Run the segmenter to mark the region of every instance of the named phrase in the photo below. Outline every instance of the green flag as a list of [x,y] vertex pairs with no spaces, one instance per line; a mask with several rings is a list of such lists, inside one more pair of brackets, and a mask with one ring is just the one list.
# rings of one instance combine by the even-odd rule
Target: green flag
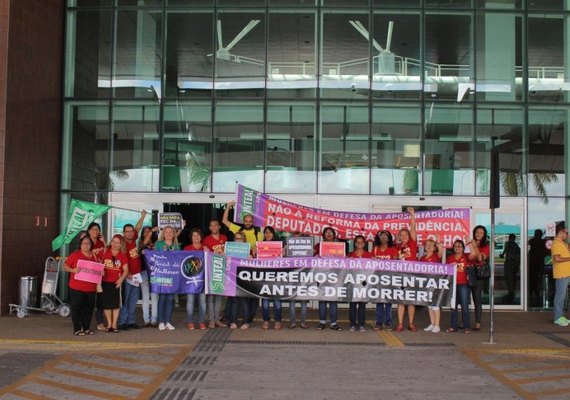
[[111,206],[86,202],[78,200],[72,199],[70,205],[67,226],[64,232],[57,237],[52,242],[52,250],[55,251],[65,244],[69,244],[80,231],[86,229],[88,225],[111,208]]

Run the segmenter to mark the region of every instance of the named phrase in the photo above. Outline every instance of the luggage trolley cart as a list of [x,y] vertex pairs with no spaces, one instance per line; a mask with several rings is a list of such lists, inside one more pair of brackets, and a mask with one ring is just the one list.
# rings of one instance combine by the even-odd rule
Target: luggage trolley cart
[[29,307],[25,305],[9,304],[11,313],[15,311],[19,318],[24,318],[27,314],[26,310],[44,311],[49,314],[56,313],[63,317],[69,317],[71,310],[69,304],[65,303],[56,295],[58,284],[59,273],[65,259],[63,257],[57,260],[50,256],[46,259],[44,275],[42,284],[42,288],[40,304],[40,308],[33,307]]

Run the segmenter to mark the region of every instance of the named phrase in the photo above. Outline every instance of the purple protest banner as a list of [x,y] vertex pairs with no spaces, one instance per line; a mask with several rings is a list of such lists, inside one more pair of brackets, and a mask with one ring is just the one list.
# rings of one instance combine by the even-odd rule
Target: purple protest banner
[[[324,228],[330,226],[335,230],[339,239],[353,239],[358,235],[363,235],[367,241],[373,241],[376,234],[382,230],[386,230],[395,235],[402,228],[410,228],[409,223],[410,216],[407,212],[399,213],[366,213],[337,211],[312,208],[282,200],[246,187],[238,185],[236,196],[236,211],[233,218],[237,222],[242,222],[245,215],[250,214],[254,217],[254,226],[260,227],[271,226],[277,230],[291,233],[298,232],[311,236],[320,236]],[[466,208],[420,211],[415,212],[416,218],[417,243],[422,243],[425,239],[438,237],[445,247],[452,247],[455,240],[459,239],[467,242],[470,237],[470,210]]]
[[171,294],[197,294],[204,291],[204,251],[151,251],[147,250],[144,253],[150,273],[150,278],[151,290],[154,293]]
[[347,302],[351,301],[396,303],[407,304],[449,306],[454,293],[455,267],[451,265],[413,261],[345,258],[322,258],[314,257],[258,259],[243,259],[208,253],[206,259],[207,293],[241,297],[260,297],[270,299],[293,300],[314,300]]

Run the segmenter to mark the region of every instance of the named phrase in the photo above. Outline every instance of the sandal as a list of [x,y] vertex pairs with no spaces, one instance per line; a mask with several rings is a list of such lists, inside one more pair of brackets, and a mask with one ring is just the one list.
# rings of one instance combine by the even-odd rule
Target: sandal
[[111,328],[106,328],[105,332],[109,333],[113,332],[113,329]]
[[457,332],[457,329],[453,328],[449,328],[444,331],[447,333],[453,333]]
[[74,334],[76,336],[84,336],[87,334],[82,330],[78,330],[80,331],[75,331]]
[[93,335],[94,333],[94,332],[88,329],[89,330],[85,330],[84,333],[87,335]]
[[396,332],[403,332],[404,329],[403,324],[399,324],[396,329]]
[[104,324],[98,324],[97,326],[97,330],[102,331],[106,331],[106,328]]
[[242,324],[240,328],[241,330],[245,330],[249,328],[250,326],[249,324],[245,323],[243,324]]
[[464,332],[464,334],[471,334],[471,331],[469,329],[465,329]]
[[413,332],[416,332],[417,330],[416,326],[412,323],[410,323],[408,327],[409,330]]

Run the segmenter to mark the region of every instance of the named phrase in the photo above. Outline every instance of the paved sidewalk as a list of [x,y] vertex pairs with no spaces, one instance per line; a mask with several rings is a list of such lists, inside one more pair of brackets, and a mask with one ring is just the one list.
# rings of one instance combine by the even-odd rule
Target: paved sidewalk
[[[39,398],[72,398],[233,399],[346,399],[367,397],[382,398],[426,399],[447,397],[509,399],[513,398],[546,399],[570,399],[570,327],[557,327],[551,323],[551,313],[500,312],[495,314],[495,345],[488,344],[489,334],[486,330],[465,335],[461,332],[451,334],[422,332],[428,316],[425,309],[417,313],[418,332],[376,332],[370,328],[365,332],[349,332],[346,321],[341,321],[344,331],[316,330],[316,321],[312,321],[308,330],[295,329],[263,330],[260,323],[247,330],[218,329],[191,332],[185,329],[185,311],[175,311],[175,332],[147,328],[114,334],[98,332],[89,338],[72,336],[71,321],[55,315],[35,314],[24,319],[8,316],[0,318],[0,399]],[[442,328],[448,327],[449,315],[444,312]],[[483,329],[488,328],[488,314],[484,314]]]

